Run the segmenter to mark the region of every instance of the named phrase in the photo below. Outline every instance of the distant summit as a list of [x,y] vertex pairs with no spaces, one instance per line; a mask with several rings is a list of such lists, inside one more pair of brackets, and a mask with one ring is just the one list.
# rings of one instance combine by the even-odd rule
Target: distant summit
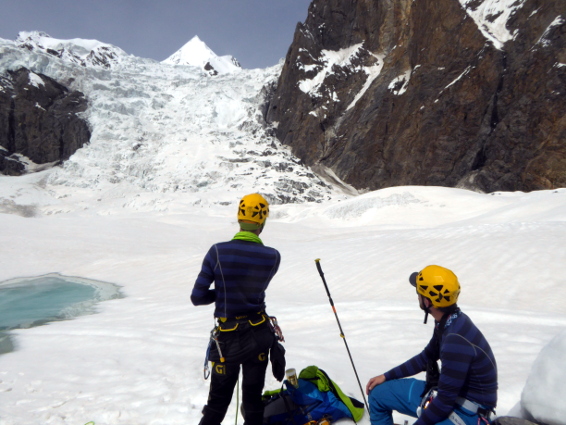
[[197,36],[195,36],[180,49],[168,58],[161,62],[165,64],[178,65],[189,65],[198,67],[212,75],[240,72],[241,66],[235,58],[229,55],[219,57]]

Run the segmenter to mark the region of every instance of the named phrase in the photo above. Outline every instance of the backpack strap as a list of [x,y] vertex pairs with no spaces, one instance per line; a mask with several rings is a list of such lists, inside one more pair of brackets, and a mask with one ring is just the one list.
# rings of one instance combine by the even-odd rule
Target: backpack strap
[[[303,425],[302,423],[298,424],[295,420],[294,413],[297,410],[291,404],[292,402],[291,397],[287,388],[285,382],[284,382],[279,389],[274,390],[270,391],[265,391],[262,396],[264,406],[271,402],[281,399],[283,403],[285,410],[284,412],[280,411],[280,413],[284,413],[288,418],[284,420],[284,424],[279,421],[278,420],[277,425]],[[270,423],[269,421],[266,423]]]

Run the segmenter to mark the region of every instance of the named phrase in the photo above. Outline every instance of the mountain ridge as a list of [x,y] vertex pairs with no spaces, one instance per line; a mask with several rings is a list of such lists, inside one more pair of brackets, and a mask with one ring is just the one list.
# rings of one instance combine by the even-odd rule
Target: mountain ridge
[[[262,118],[261,108],[265,100],[265,88],[275,80],[280,71],[280,66],[211,76],[198,67],[169,65],[129,55],[120,57],[109,67],[87,64],[54,55],[43,49],[33,49],[0,40],[0,74],[5,75],[23,68],[39,77],[46,76],[84,94],[89,106],[81,115],[91,128],[90,140],[57,167],[42,171],[37,178],[55,195],[54,206],[44,206],[45,211],[56,212],[81,208],[82,201],[71,202],[62,210],[58,205],[61,199],[95,198],[112,202],[122,202],[125,208],[143,209],[154,208],[157,196],[161,208],[166,209],[169,202],[179,199],[192,205],[204,205],[210,198],[202,193],[216,193],[216,203],[235,203],[242,192],[261,191],[274,203],[316,202],[344,195],[336,179],[332,184],[323,180],[270,134]],[[122,199],[120,187],[136,187],[140,195],[134,199]],[[7,106],[1,110],[9,115],[10,106],[7,98]],[[167,193],[170,201],[163,202],[162,193]]]
[[[503,0],[401,0],[377,4],[369,0],[350,2],[313,0],[305,23],[298,25],[281,74],[265,114],[266,120],[273,125],[276,136],[309,166],[330,168],[342,180],[363,191],[401,185],[434,185],[465,188],[482,192],[549,189],[566,186],[566,103],[564,93],[566,82],[566,2],[559,0]],[[347,52],[348,59],[340,57]]]
[[66,61],[84,66],[89,66],[105,68],[107,69],[118,64],[120,59],[128,56],[126,52],[115,46],[95,40],[76,39],[66,40],[55,39],[43,32],[38,31],[26,32],[20,32],[14,44],[19,47],[28,49],[29,51],[40,50]]

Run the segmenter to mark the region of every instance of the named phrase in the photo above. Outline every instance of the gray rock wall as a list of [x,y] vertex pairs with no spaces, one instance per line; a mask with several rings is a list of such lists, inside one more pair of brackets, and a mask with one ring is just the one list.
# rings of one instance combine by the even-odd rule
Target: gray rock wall
[[398,185],[434,185],[469,188],[482,191],[547,189],[566,186],[566,3],[562,0],[527,0],[508,21],[508,31],[516,36],[501,47],[488,40],[457,0],[313,0],[306,21],[298,25],[274,94],[267,107],[266,120],[275,126],[276,136],[308,165],[329,167],[343,180],[359,189],[376,189]]
[[90,131],[86,121],[79,115],[87,109],[87,102],[82,93],[68,89],[47,76],[32,73],[24,67],[0,78],[0,147],[0,173],[11,175],[19,175],[26,171],[26,160],[18,155],[23,155],[36,164],[56,163],[69,158],[77,150],[90,140]]

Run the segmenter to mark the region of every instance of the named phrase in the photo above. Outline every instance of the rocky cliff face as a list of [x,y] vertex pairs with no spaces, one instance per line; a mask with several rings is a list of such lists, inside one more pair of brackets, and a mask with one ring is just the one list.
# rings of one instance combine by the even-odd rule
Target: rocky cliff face
[[85,121],[78,114],[86,110],[87,103],[81,92],[71,91],[47,76],[31,72],[23,68],[0,77],[0,173],[11,175],[19,175],[26,171],[30,165],[58,163],[56,162],[67,159],[90,139],[90,131]]
[[309,165],[333,172],[343,180],[359,189],[375,189],[398,185],[436,185],[467,188],[484,191],[545,189],[566,186],[566,2],[562,0],[524,0],[496,2],[489,0],[313,0],[306,21],[298,25],[274,94],[267,107],[266,118],[275,128],[276,136]]

